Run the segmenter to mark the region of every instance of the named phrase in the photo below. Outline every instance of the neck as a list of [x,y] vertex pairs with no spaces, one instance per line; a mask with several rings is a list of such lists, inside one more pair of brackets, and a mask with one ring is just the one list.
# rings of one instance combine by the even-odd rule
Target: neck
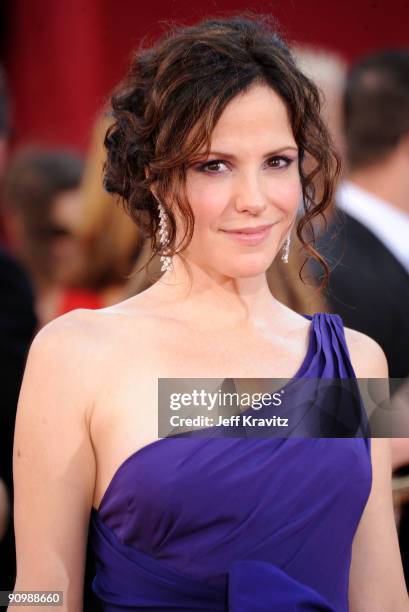
[[247,323],[254,325],[262,324],[263,319],[271,320],[271,315],[282,313],[284,308],[272,295],[267,283],[265,273],[246,278],[232,278],[218,274],[211,270],[207,270],[190,261],[188,265],[191,271],[190,275],[184,263],[178,255],[172,259],[173,270],[165,273],[155,285],[155,291],[162,304],[167,303],[178,308],[173,308],[184,321],[190,320],[200,321],[201,326],[208,326],[214,329],[220,326],[224,329],[235,328]]

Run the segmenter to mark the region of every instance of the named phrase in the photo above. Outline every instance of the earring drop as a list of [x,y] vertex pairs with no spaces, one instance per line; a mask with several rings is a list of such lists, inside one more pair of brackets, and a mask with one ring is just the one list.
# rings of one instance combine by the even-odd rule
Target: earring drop
[[161,203],[158,203],[160,223],[159,221],[159,232],[161,249],[164,254],[160,257],[161,267],[161,271],[172,271],[173,269],[172,258],[168,254],[167,244],[169,236],[167,219],[164,207]]
[[290,241],[290,234],[289,234],[286,239],[283,248],[282,256],[281,258],[283,262],[287,264],[288,262],[289,255]]

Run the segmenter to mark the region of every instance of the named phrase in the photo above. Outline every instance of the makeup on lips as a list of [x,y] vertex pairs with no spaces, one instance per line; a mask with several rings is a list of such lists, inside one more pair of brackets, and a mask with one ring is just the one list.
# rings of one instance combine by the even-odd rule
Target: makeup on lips
[[243,244],[251,246],[256,246],[260,244],[269,236],[271,229],[275,223],[267,225],[262,225],[251,227],[250,226],[246,227],[239,228],[236,230],[220,230],[225,234],[235,240]]

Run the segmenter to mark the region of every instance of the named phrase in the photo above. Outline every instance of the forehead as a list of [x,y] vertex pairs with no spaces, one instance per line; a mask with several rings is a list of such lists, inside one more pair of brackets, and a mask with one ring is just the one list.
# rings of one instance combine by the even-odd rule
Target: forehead
[[252,146],[294,146],[295,143],[286,105],[275,91],[266,85],[256,84],[245,92],[238,95],[229,102],[220,117],[212,133],[211,142],[212,148],[244,145],[248,142]]

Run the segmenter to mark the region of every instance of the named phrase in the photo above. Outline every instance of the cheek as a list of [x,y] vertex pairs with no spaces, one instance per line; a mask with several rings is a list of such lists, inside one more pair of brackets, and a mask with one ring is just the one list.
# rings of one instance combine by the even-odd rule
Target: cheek
[[195,218],[195,231],[200,232],[200,228],[208,228],[219,220],[229,201],[229,189],[227,181],[220,180],[200,180],[200,178],[187,183],[187,196]]
[[298,175],[291,178],[280,180],[269,181],[267,186],[268,198],[273,204],[283,211],[288,212],[292,212],[298,208],[302,197],[301,183]]

